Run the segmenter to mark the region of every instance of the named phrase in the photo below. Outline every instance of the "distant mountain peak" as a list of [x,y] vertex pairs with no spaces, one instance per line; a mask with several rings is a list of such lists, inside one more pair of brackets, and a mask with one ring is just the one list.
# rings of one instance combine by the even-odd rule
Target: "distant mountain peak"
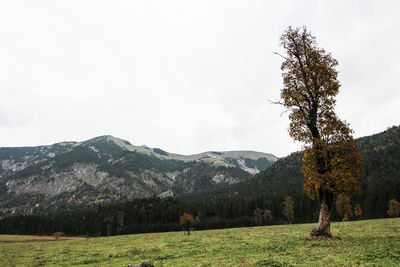
[[[236,183],[264,169],[275,162],[277,158],[271,154],[251,151],[227,151],[221,152],[213,151],[190,155],[183,155],[170,153],[159,148],[151,148],[144,145],[136,146],[125,140],[111,135],[103,135],[80,142],[62,142],[46,146],[11,148],[0,148],[0,217],[12,213],[35,213],[46,212],[50,209],[56,210],[68,207],[87,207],[100,204],[106,201],[122,201],[152,196],[165,192],[170,192],[178,194],[203,191]],[[24,209],[27,204],[30,209]]]

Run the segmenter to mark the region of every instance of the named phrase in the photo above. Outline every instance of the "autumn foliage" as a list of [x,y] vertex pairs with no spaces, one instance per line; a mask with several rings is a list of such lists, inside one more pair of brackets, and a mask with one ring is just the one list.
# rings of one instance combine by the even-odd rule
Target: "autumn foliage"
[[194,222],[194,218],[192,214],[184,213],[180,218],[180,225],[184,228],[184,234],[186,230],[188,234],[189,235],[190,235],[190,231],[193,226]]
[[278,103],[284,106],[289,113],[290,124],[289,133],[293,139],[305,143],[303,158],[304,190],[311,199],[318,199],[321,203],[321,211],[317,227],[312,231],[312,235],[331,237],[330,228],[330,215],[335,196],[340,195],[349,197],[353,194],[359,192],[358,185],[358,180],[362,175],[362,160],[357,148],[357,143],[352,137],[352,131],[347,123],[339,119],[334,111],[336,103],[335,98],[339,91],[340,84],[337,78],[338,74],[335,67],[339,64],[331,55],[317,45],[315,37],[304,27],[294,29],[289,27],[281,37],[281,44],[287,55],[283,55],[284,61],[281,66],[284,86],[281,92],[281,99]]
[[354,208],[354,213],[353,211],[354,217],[359,218],[362,216],[362,210],[360,205],[358,204],[356,204]]
[[[302,171],[305,177],[304,184],[304,190],[311,199],[320,198],[320,194],[327,192],[337,195],[346,195],[348,198],[351,194],[360,192],[358,181],[362,174],[362,160],[360,155],[357,150],[357,142],[350,138],[338,143],[327,143],[320,140],[315,140],[315,143],[304,151],[303,158],[303,163]],[[322,168],[318,165],[319,161],[323,162]]]
[[284,216],[288,219],[289,222],[294,219],[294,203],[290,196],[287,196],[285,199],[284,203],[283,212]]
[[400,212],[400,203],[395,199],[393,199],[389,201],[388,207],[387,214],[392,217],[396,217],[399,216]]
[[267,209],[263,210],[257,207],[254,212],[254,216],[256,225],[261,226],[259,225],[264,225],[270,223],[273,218],[272,213],[269,209]]
[[352,207],[350,203],[350,197],[349,197],[346,195],[339,195],[339,196],[336,202],[336,210],[341,216],[343,221],[347,221],[352,217],[353,217]]

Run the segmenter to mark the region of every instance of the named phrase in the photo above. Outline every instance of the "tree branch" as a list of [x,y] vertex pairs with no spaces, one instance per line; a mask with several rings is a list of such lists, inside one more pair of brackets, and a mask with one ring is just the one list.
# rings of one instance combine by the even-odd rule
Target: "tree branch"
[[268,102],[270,102],[270,104],[275,104],[284,106],[284,103],[282,102],[280,101],[282,100],[274,101],[267,99]]

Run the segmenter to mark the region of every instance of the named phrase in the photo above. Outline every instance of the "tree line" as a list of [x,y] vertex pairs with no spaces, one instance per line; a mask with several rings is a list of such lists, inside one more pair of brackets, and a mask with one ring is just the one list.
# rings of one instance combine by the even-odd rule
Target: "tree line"
[[[123,204],[106,206],[93,210],[85,210],[56,214],[49,216],[12,216],[0,220],[0,234],[27,234],[50,235],[56,232],[62,232],[68,235],[93,236],[102,236],[154,232],[177,231],[182,230],[180,218],[185,213],[192,215],[194,219],[192,228],[199,230],[279,224],[288,223],[299,223],[315,221],[318,219],[318,205],[304,196],[282,196],[270,196],[219,198],[209,201],[205,200],[190,202],[174,198],[167,198],[161,199],[157,197],[146,199],[138,199]],[[385,216],[397,216],[395,212],[399,209],[398,202],[392,201],[391,208],[391,213]],[[343,220],[344,213],[340,211],[332,215],[333,220]],[[363,211],[360,216],[346,215],[348,220],[366,218]],[[363,210],[369,208],[357,203],[358,209]]]

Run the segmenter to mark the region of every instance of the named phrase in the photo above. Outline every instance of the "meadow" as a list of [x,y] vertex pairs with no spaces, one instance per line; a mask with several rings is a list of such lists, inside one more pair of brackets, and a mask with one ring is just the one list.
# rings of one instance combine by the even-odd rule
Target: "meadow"
[[297,224],[216,230],[198,231],[193,231],[190,236],[183,235],[183,232],[175,232],[91,238],[66,238],[56,241],[54,237],[44,237],[0,235],[0,266],[126,266],[144,261],[151,262],[157,267],[164,266],[400,266],[400,218],[331,223],[332,233],[341,239],[335,240],[319,240],[309,238],[309,232],[315,224]]

